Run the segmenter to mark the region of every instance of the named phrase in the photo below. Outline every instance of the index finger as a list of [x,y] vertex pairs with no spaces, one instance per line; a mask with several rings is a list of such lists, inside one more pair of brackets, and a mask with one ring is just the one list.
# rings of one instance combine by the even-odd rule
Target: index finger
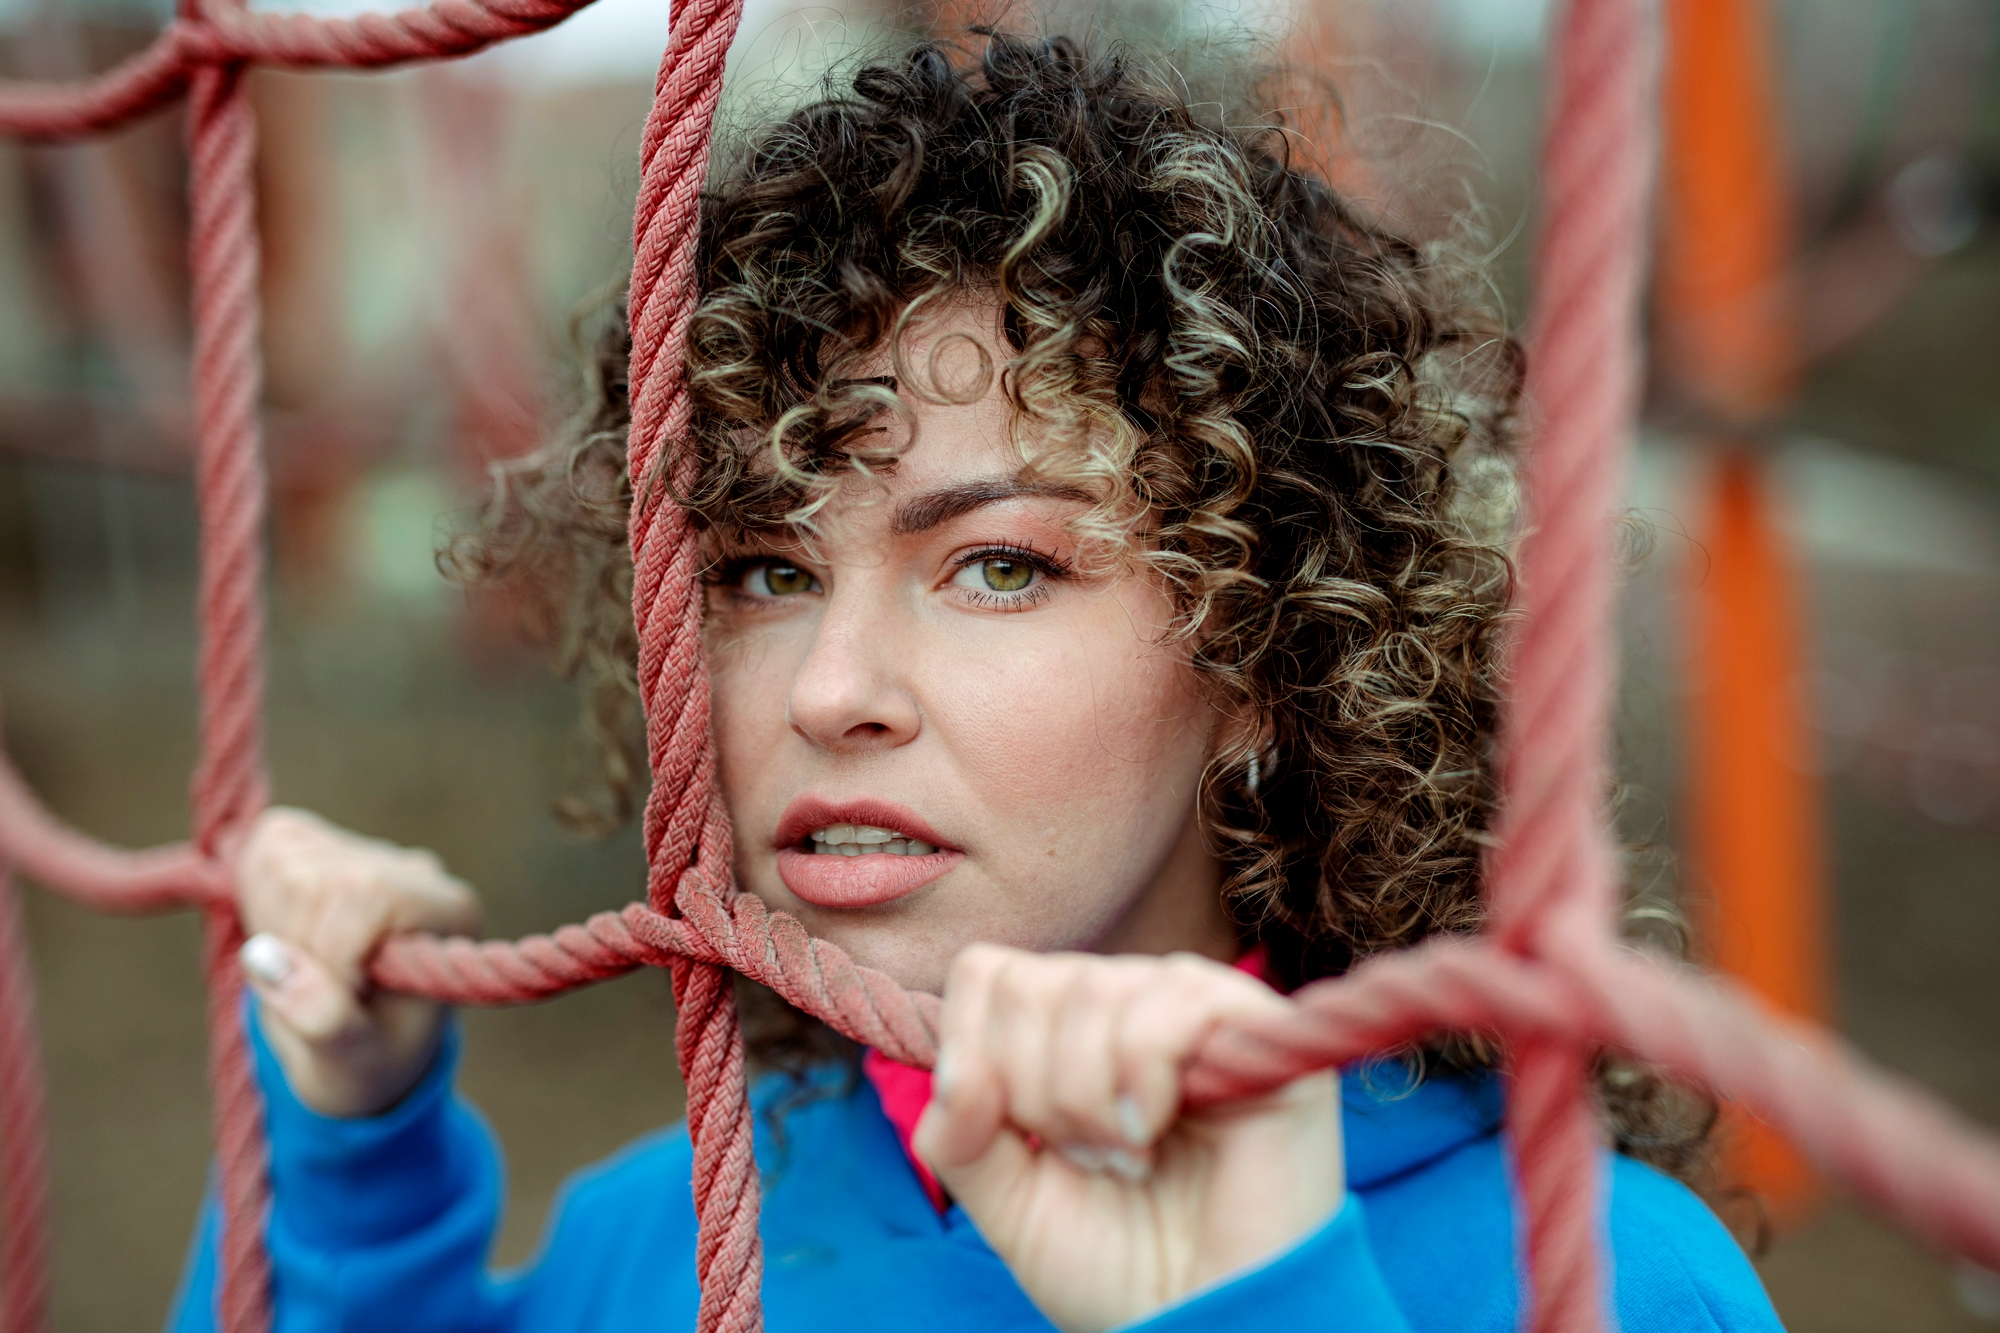
[[989,945],[973,945],[954,961],[948,975],[940,1021],[939,1058],[934,1076],[931,1124],[925,1135],[926,1156],[937,1166],[947,1168],[973,1162],[986,1153],[1005,1121],[1006,1101],[998,1070],[990,1054],[992,995],[995,980],[1011,950]]

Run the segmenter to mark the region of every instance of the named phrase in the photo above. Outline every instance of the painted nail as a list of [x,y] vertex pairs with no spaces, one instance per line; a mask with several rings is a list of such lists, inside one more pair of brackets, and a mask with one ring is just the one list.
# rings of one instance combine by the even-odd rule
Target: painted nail
[[278,937],[269,933],[258,933],[247,940],[240,950],[239,957],[242,967],[253,979],[271,987],[282,986],[294,971],[294,960],[290,948]]
[[1108,1155],[1105,1151],[1085,1145],[1065,1145],[1061,1150],[1063,1155],[1074,1165],[1081,1170],[1092,1173],[1097,1173],[1105,1170]]
[[1145,1147],[1150,1141],[1149,1127],[1145,1115],[1134,1098],[1128,1094],[1121,1094],[1115,1102],[1115,1115],[1121,1135],[1132,1147]]
[[948,1046],[942,1046],[939,1051],[933,1067],[933,1093],[936,1100],[949,1101],[956,1086],[957,1071],[952,1049]]
[[1105,1165],[1112,1171],[1129,1182],[1138,1183],[1145,1181],[1151,1175],[1151,1164],[1145,1156],[1126,1149],[1118,1148],[1105,1151]]

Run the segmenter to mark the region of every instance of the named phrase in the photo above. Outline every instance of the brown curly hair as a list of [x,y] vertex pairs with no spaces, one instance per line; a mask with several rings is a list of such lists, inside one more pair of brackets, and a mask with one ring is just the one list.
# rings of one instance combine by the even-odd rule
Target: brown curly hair
[[[703,196],[697,305],[686,351],[700,479],[679,501],[710,531],[808,523],[842,474],[880,464],[880,415],[898,410],[895,395],[863,369],[885,344],[896,353],[929,311],[968,292],[999,303],[1013,358],[1003,370],[1027,465],[1082,480],[1100,500],[1084,525],[1105,547],[1141,557],[1169,581],[1196,668],[1225,709],[1258,722],[1209,762],[1201,805],[1244,942],[1261,943],[1285,986],[1343,972],[1364,956],[1479,924],[1479,869],[1492,802],[1498,632],[1508,611],[1509,424],[1520,384],[1519,352],[1464,245],[1398,236],[1294,159],[1284,123],[1194,96],[1182,77],[1121,50],[987,32],[977,60],[927,41],[750,136]],[[642,764],[632,682],[624,318],[603,317],[578,430],[502,469],[485,523],[446,552],[448,570],[469,581],[522,578],[538,589],[565,668],[592,677],[586,720],[606,761],[594,802],[567,807],[570,820],[604,827],[630,816]],[[1630,1071],[1607,1071],[1607,1112],[1622,1145],[1685,1175],[1704,1134],[1664,1090]],[[768,1055],[796,1044],[800,1025],[768,1019],[750,1032]],[[1485,1062],[1477,1044],[1444,1048],[1450,1063]]]

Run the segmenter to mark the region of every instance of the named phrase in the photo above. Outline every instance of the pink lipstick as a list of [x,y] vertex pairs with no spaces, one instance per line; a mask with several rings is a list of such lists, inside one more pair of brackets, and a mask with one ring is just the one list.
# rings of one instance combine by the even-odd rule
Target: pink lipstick
[[914,812],[893,803],[867,798],[837,801],[807,795],[792,803],[783,814],[775,836],[778,874],[789,889],[804,902],[826,908],[861,908],[891,902],[933,882],[965,859],[962,851],[950,845]]

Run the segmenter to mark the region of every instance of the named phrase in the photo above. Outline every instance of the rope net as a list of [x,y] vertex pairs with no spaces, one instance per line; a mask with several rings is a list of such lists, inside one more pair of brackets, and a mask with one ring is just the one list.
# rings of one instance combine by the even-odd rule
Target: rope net
[[[1510,1051],[1509,1115],[1530,1262],[1524,1320],[1539,1333],[1583,1333],[1609,1326],[1596,1232],[1600,1140],[1586,1078],[1594,1052],[1610,1046],[1746,1107],[1792,1139],[1812,1160],[1931,1243],[2000,1269],[2000,1144],[1925,1093],[1871,1067],[1827,1035],[1772,1014],[1729,984],[1624,949],[1613,933],[1616,864],[1603,803],[1614,676],[1611,523],[1635,411],[1640,365],[1638,305],[1652,149],[1652,39],[1644,0],[1568,0],[1554,26],[1528,388],[1538,424],[1523,476],[1531,525],[1519,549],[1520,622],[1506,726],[1500,837],[1487,874],[1491,924],[1478,939],[1441,938],[1301,989],[1282,1017],[1215,1032],[1184,1074],[1191,1105],[1238,1098],[1447,1029],[1486,1032]],[[149,48],[96,78],[70,84],[0,83],[0,132],[42,142],[99,134],[185,97],[190,140],[201,715],[191,842],[132,852],[104,845],[58,821],[0,758],[0,1333],[42,1333],[48,1308],[47,1186],[32,984],[10,869],[101,912],[195,908],[206,914],[213,1124],[223,1215],[220,1326],[229,1333],[265,1333],[270,1324],[264,1125],[238,1012],[240,926],[227,854],[268,798],[262,750],[264,480],[259,434],[258,253],[247,67],[368,68],[455,57],[557,24],[588,0],[437,0],[428,7],[346,20],[252,13],[237,0],[190,0]],[[648,901],[515,942],[400,936],[377,954],[375,983],[463,1004],[527,1003],[648,965],[671,972],[694,1158],[701,1333],[748,1333],[761,1327],[758,1192],[743,1046],[727,974],[740,971],[893,1060],[933,1063],[938,1000],[907,991],[734,887],[730,828],[715,780],[694,531],[657,490],[630,517],[639,667],[653,785],[644,818]],[[743,0],[690,0],[676,12],[643,137],[630,295],[631,476],[646,476],[691,419],[681,354],[695,294],[696,216],[724,63]],[[686,482],[691,459],[668,452],[669,475]]]

